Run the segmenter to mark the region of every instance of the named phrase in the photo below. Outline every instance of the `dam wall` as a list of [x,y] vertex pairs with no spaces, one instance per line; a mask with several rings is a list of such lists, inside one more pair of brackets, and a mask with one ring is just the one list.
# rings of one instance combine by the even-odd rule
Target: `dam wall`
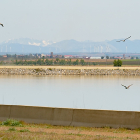
[[13,119],[20,120],[24,121],[28,123],[47,124],[55,125],[70,126],[75,126],[94,127],[105,127],[120,128],[120,127],[133,129],[140,128],[140,112],[128,111],[121,111],[101,110],[82,109],[66,108],[59,108],[43,107],[29,106],[9,105],[0,105],[0,121],[3,121],[9,119]]

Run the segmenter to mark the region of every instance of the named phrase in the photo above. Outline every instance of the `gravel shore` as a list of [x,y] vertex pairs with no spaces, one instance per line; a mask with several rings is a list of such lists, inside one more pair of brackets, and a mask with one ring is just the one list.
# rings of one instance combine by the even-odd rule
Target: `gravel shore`
[[83,66],[0,66],[0,74],[18,75],[140,75],[140,67],[103,67],[87,66],[89,67]]

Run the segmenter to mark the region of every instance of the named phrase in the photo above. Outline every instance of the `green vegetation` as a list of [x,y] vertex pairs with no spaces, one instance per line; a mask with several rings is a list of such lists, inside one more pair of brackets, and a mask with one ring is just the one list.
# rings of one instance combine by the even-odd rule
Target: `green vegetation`
[[41,72],[45,72],[45,70],[37,68],[38,69],[34,69],[34,70],[36,73]]
[[22,127],[23,125],[21,121],[19,121],[11,119],[7,119],[7,120],[2,122],[1,125],[12,126],[18,126]]
[[18,60],[20,61],[16,60],[13,62],[15,65],[83,65],[81,66],[88,65],[96,65],[96,63],[94,62],[85,62],[82,58],[81,60],[77,59],[76,61],[71,61],[71,59],[66,59],[68,60],[62,59],[57,59],[59,58],[48,60],[50,59],[46,59],[46,61],[43,57],[43,59],[33,60],[28,61],[26,60]]
[[27,129],[21,129],[20,132],[31,132]]
[[113,64],[115,65],[113,66],[122,66],[122,61],[118,59],[119,60],[114,60]]
[[16,131],[16,129],[14,128],[9,128],[8,131]]
[[47,68],[51,71],[52,71],[52,68]]
[[136,61],[140,61],[139,59],[122,59],[123,62],[128,61],[126,62],[133,61],[131,62]]

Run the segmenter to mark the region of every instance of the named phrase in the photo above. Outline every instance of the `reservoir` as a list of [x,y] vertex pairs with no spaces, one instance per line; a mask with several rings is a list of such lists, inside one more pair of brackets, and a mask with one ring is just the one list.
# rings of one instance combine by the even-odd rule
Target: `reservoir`
[[[100,75],[96,76],[77,76],[79,75],[73,76],[28,76],[4,75],[0,75],[0,104],[17,105],[41,106],[51,107],[74,108],[90,109],[111,110],[134,111],[140,111],[140,89],[139,91],[140,83],[140,76],[108,76],[104,75],[104,76]],[[125,89],[121,84],[128,86],[128,85],[133,84],[129,89]]]

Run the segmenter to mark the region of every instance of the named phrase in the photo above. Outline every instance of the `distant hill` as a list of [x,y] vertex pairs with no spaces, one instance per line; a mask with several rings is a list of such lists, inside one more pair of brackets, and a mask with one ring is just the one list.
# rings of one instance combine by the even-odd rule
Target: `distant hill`
[[119,52],[126,53],[140,53],[140,40],[133,40],[135,41],[128,40],[125,42],[116,42],[116,40],[106,41],[102,42],[84,41],[82,42],[74,40],[65,40],[58,42],[49,41],[32,39],[26,38],[22,38],[18,39],[8,40],[7,41],[0,43],[0,52],[11,53],[15,52],[16,53],[48,53],[52,52],[57,53],[61,53],[68,52],[66,53],[72,52],[87,53],[91,53],[96,52],[94,53],[101,52],[108,52],[121,53]]
[[108,43],[113,46],[120,52],[126,52],[126,46],[127,48],[127,52],[130,53],[140,53],[140,40],[133,40],[135,41],[128,40],[125,42],[116,42],[116,40],[111,40],[113,41],[109,41]]

